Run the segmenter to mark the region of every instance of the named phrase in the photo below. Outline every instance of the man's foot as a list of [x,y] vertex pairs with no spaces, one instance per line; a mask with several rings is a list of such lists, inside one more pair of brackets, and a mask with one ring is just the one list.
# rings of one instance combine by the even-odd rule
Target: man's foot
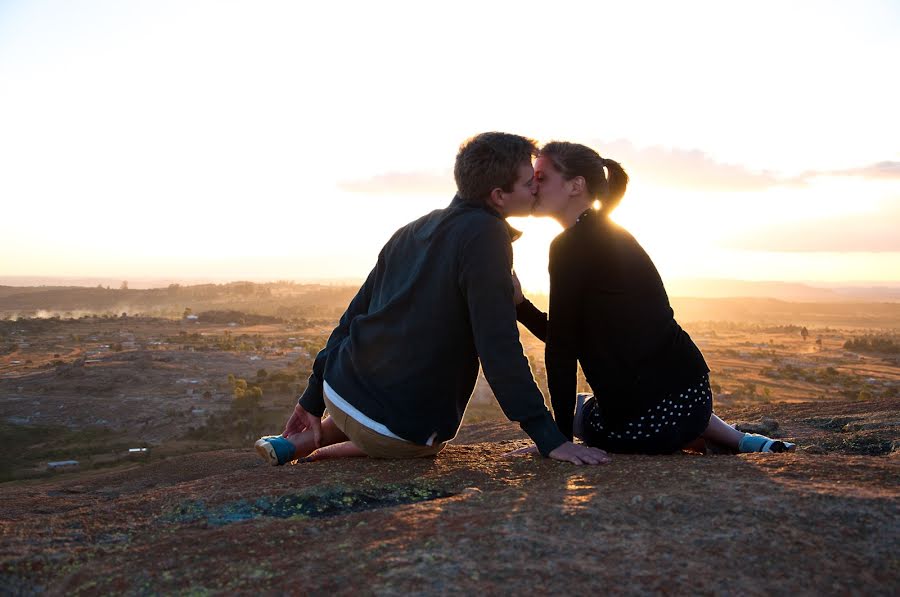
[[750,452],[765,452],[776,453],[792,451],[796,448],[796,444],[789,442],[769,438],[765,436],[752,434],[749,433],[744,435],[739,444],[739,452],[745,453]]
[[266,461],[274,466],[282,465],[294,459],[295,448],[293,444],[285,438],[281,436],[265,436],[256,441],[254,446],[258,454]]

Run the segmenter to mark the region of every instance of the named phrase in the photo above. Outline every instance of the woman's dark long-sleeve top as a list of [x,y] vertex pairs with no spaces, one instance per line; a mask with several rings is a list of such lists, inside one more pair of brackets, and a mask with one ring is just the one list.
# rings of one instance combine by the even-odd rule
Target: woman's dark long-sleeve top
[[571,440],[576,392],[577,362],[581,364],[587,381],[607,416],[630,417],[657,402],[670,392],[687,386],[709,371],[702,355],[687,333],[677,324],[661,279],[652,261],[632,235],[599,212],[591,210],[551,242],[549,263],[550,285],[549,317],[526,300],[517,307],[518,320],[546,344],[545,362],[553,412],[560,430]]

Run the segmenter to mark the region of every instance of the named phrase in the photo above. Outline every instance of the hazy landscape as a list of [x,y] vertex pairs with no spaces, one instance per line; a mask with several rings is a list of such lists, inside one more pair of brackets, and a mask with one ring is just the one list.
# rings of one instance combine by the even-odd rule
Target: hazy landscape
[[[335,577],[307,579],[309,590],[334,588],[355,575],[368,574],[383,592],[398,593],[424,583],[434,591],[465,588],[494,592],[554,585],[554,575],[571,573],[589,564],[551,555],[567,549],[562,533],[578,532],[592,515],[601,517],[580,548],[613,561],[604,573],[610,583],[638,574],[634,588],[664,591],[666,574],[678,574],[675,587],[693,586],[684,560],[662,558],[678,546],[722,565],[744,556],[731,544],[775,533],[779,545],[747,561],[737,587],[888,593],[898,580],[897,509],[900,435],[900,303],[875,300],[799,302],[770,298],[672,298],[677,318],[697,342],[710,364],[717,411],[728,420],[798,442],[800,450],[790,456],[617,457],[612,465],[584,471],[524,457],[504,459],[503,452],[526,444],[525,435],[503,417],[485,380],[481,378],[458,437],[443,455],[429,463],[359,461],[311,463],[270,470],[249,449],[255,437],[280,430],[310,372],[313,359],[357,288],[344,285],[242,282],[129,289],[124,281],[116,287],[0,287],[0,459],[4,583],[12,593],[148,591],[200,593],[257,588],[286,591],[296,573],[272,565],[246,542],[255,537],[279,544],[298,540],[302,552],[325,534],[354,533],[328,552],[343,568]],[[522,551],[545,563],[527,586],[499,561],[461,569],[454,553],[461,546],[494,559]],[[798,543],[820,542],[816,557],[844,558],[825,577],[802,580],[807,558],[793,555],[785,531]],[[542,344],[522,328],[520,336],[538,382],[546,392]],[[731,530],[715,539],[692,530],[699,524],[694,507],[715,515]],[[654,544],[654,556],[637,568],[613,555],[645,549]],[[230,563],[240,553],[241,570],[226,577],[209,576],[210,562]],[[163,556],[183,541],[198,541],[211,546],[184,556]],[[157,565],[132,576],[135,558],[149,558]],[[723,578],[712,575],[702,590],[723,591]],[[749,508],[739,493],[759,492]]]
[[[846,2],[616,2],[390,2],[0,0],[0,595],[691,595],[900,595],[900,90],[895,73],[900,47],[900,3],[881,0]],[[740,431],[793,442],[794,452],[733,454],[702,441],[668,456],[614,454],[604,466],[583,466],[516,452],[532,440],[504,415],[486,380],[480,375],[457,435],[436,458],[313,460],[271,467],[253,449],[257,437],[281,432],[307,382],[314,359],[371,267],[392,255],[442,257],[429,274],[455,274],[448,257],[494,242],[475,229],[417,226],[411,235],[395,232],[458,197],[480,202],[522,233],[511,247],[516,276],[534,304],[547,308],[552,258],[587,244],[556,239],[594,207],[635,238],[653,267],[623,234],[577,255],[579,271],[635,273],[636,289],[662,278],[676,316],[709,363],[715,412]],[[548,398],[543,344],[521,326],[519,336],[537,384]],[[489,130],[514,135],[480,158],[465,157],[470,140]],[[441,316],[414,285],[412,315]],[[386,240],[422,239],[413,251],[384,249]],[[532,169],[508,151],[534,143]],[[618,359],[647,338],[627,331]],[[422,328],[402,320],[415,351]],[[439,395],[421,397],[443,413]],[[560,453],[593,453],[566,444]]]

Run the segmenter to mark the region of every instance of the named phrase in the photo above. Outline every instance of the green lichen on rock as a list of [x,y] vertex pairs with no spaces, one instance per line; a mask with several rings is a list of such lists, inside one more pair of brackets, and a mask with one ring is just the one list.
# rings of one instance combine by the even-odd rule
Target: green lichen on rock
[[213,507],[208,506],[203,500],[187,500],[177,505],[161,517],[161,521],[168,524],[188,524],[204,522],[213,527],[262,517],[285,518],[313,518],[337,516],[348,513],[395,506],[448,497],[450,492],[423,482],[384,485],[368,484],[363,488],[349,489],[342,487],[320,487],[296,494],[289,494],[274,498],[263,497],[252,501],[244,499]]

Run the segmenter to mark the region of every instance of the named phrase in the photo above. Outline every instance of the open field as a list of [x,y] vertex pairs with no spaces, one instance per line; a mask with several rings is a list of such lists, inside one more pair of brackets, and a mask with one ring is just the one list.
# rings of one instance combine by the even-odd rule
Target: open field
[[[814,306],[783,303],[753,319],[717,319],[737,307],[712,301],[702,311],[709,319],[679,318],[709,360],[717,412],[730,422],[775,425],[773,435],[797,441],[801,448],[791,455],[615,457],[612,464],[587,470],[537,458],[502,456],[528,442],[517,426],[505,420],[483,378],[479,382],[457,439],[434,461],[392,462],[365,459],[311,463],[273,469],[262,464],[248,446],[261,434],[280,430],[350,292],[325,288],[330,297],[277,313],[285,305],[263,296],[260,311],[238,311],[224,296],[205,297],[202,310],[189,303],[154,306],[178,314],[166,317],[108,312],[62,313],[0,319],[0,538],[0,583],[7,594],[109,593],[342,592],[351,585],[368,594],[468,591],[495,594],[524,591],[717,593],[896,594],[899,587],[900,367],[900,306],[886,303],[867,321],[865,304],[846,306],[830,316]],[[523,329],[520,336],[539,384],[545,387],[542,344]],[[77,467],[48,470],[48,461],[77,460]],[[294,288],[291,301],[320,292]],[[290,552],[289,564],[271,555]]]
[[[48,461],[78,459],[80,470],[110,466],[135,457],[127,449],[147,446],[155,457],[205,448],[242,446],[262,433],[278,431],[307,380],[315,354],[323,344],[354,289],[339,287],[241,283],[140,291],[71,288],[1,289],[0,310],[8,318],[0,321],[0,428],[3,432],[0,480],[46,475]],[[849,340],[875,336],[899,343],[900,303],[823,304],[791,303],[751,300],[738,309],[736,301],[707,299],[702,314],[713,317],[739,310],[745,315],[761,304],[760,322],[680,319],[708,359],[717,407],[761,405],[765,403],[879,399],[897,400],[900,389],[900,354],[844,349]],[[503,419],[487,383],[480,379],[466,421]],[[537,379],[547,395],[542,344],[523,328],[520,336]],[[180,314],[174,318],[102,311],[121,304],[122,294],[150,309]],[[39,304],[57,315],[38,318],[12,317],[26,296],[40,296]],[[877,313],[878,328],[838,327],[840,323],[865,321],[865,313]],[[88,309],[97,296],[106,297],[92,314],[65,313],[61,308]],[[796,323],[783,322],[790,313],[797,317]],[[821,326],[812,323],[830,313]],[[580,390],[590,390],[582,380]]]

